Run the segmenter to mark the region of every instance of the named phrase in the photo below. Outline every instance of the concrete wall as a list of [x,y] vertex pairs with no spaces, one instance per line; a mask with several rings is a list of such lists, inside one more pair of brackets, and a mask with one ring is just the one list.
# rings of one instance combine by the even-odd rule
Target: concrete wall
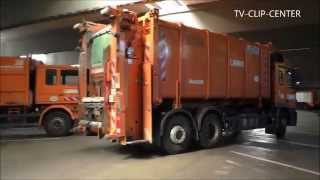
[[[1,43],[0,56],[15,56],[25,54],[37,54],[57,52],[64,51],[71,51],[75,49],[78,45],[79,38],[80,38],[79,34],[70,27],[69,28],[52,30],[24,37],[1,39]],[[23,33],[23,31],[20,32]]]
[[298,75],[301,80],[302,86],[305,87],[315,87],[320,88],[320,64],[319,57],[320,47],[313,47],[309,49],[294,50],[286,52],[283,52],[284,57],[289,60],[289,61],[293,66],[298,67]]
[[30,57],[35,60],[43,62],[44,64],[53,65],[66,65],[64,64],[73,65],[78,65],[79,63],[78,58],[79,60],[79,52],[77,51],[62,51],[60,52],[44,54],[27,54],[20,56],[23,57]]
[[134,0],[1,0],[1,27],[6,27],[25,23],[52,16],[56,16],[58,15],[71,13],[88,9],[104,7],[111,3],[115,4],[116,3],[120,3],[120,4],[129,2]]
[[71,65],[75,64],[79,64],[78,61],[79,56],[79,52],[75,51],[63,51],[65,52],[50,53],[46,55],[46,59],[45,63],[48,64],[71,64]]

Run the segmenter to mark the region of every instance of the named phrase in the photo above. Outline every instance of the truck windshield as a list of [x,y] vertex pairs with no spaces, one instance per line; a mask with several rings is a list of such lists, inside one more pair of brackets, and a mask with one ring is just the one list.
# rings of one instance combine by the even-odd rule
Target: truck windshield
[[91,62],[91,66],[94,68],[103,66],[104,62],[109,55],[109,51],[108,50],[111,40],[112,35],[107,33],[106,33],[94,39],[91,46],[91,56],[90,60]]

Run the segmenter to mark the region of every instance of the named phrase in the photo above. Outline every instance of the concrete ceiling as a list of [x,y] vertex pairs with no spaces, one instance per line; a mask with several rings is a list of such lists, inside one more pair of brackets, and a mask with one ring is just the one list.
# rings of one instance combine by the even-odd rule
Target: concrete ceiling
[[[217,0],[180,0],[184,6],[188,4],[189,6],[178,8],[179,12],[172,11],[160,17],[163,19],[182,22],[190,26],[209,29],[212,31],[229,33],[253,41],[265,42],[272,41],[276,47],[284,50],[289,49],[301,48],[306,50],[300,51],[286,51],[285,56],[296,66],[301,68],[302,78],[306,85],[316,87],[320,87],[319,34],[319,11],[320,1],[316,0],[303,1],[299,0]],[[71,29],[73,25],[83,20],[102,21],[103,19],[99,14],[98,9],[102,7],[105,2],[111,2],[114,0],[54,0],[1,0],[1,30],[0,34],[1,42],[0,55],[14,55],[58,52],[63,51],[74,50],[78,43],[79,37],[78,33]],[[302,18],[278,18],[274,19],[270,18],[236,18],[233,10],[247,10],[295,9],[301,11]],[[141,13],[149,9],[142,4],[137,4],[126,8],[128,8]],[[127,0],[121,0],[122,3]]]
[[[188,9],[189,13],[199,14],[200,20],[204,24],[212,26],[214,31],[230,33],[234,33],[256,31],[264,31],[274,29],[285,28],[287,31],[289,27],[314,25],[319,23],[319,1],[315,0],[311,0],[307,2],[301,1],[281,0],[283,1],[271,0],[266,1],[260,0],[247,0],[243,1],[233,0],[222,0],[218,1],[210,0],[203,0],[199,1],[189,0],[184,0],[185,3],[189,3]],[[33,53],[46,53],[74,49],[77,44],[78,38],[77,33],[72,30],[72,26],[84,19],[96,21],[102,20],[97,11],[92,10],[90,11],[82,12],[46,19],[42,21],[36,21],[33,23],[6,29],[1,31],[1,54],[18,54],[30,52]],[[233,9],[247,10],[254,9],[296,9],[300,10],[302,14],[302,18],[280,18],[276,19],[266,18],[236,18]],[[53,10],[48,13],[50,15],[55,12],[58,12],[56,8],[62,8],[64,2],[68,5],[69,1],[59,1],[58,5],[52,6]],[[129,7],[137,11],[143,11],[148,10],[142,3]],[[25,43],[25,47],[20,50],[12,50],[12,48],[20,46]],[[165,19],[176,14],[175,13],[165,15],[161,18]],[[11,16],[18,16],[17,12],[12,12]],[[34,6],[32,10],[38,12],[37,6]],[[11,0],[13,4],[18,2],[15,0]],[[75,9],[83,8],[83,4]],[[187,22],[191,22],[186,18],[182,18]],[[36,0],[32,0],[32,2],[41,2]],[[46,6],[46,11],[51,8]],[[71,11],[70,7],[65,9]],[[50,41],[50,45],[45,45]],[[45,8],[40,5],[39,8]],[[182,15],[185,13],[178,13]],[[4,14],[8,16],[9,14]]]

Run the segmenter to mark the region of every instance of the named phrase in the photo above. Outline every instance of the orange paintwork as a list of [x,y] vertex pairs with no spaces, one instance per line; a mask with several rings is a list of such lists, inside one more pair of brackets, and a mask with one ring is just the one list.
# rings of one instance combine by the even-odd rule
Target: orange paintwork
[[1,57],[0,60],[0,106],[17,106],[15,105],[29,106],[32,102],[32,98],[30,98],[29,83],[29,73],[31,62],[24,59],[13,57]]
[[271,70],[270,55],[270,47],[268,47],[272,44],[267,44],[269,45],[259,45],[260,49],[260,77],[261,81],[260,86],[260,96],[263,98],[267,98],[271,97],[271,80],[270,75],[271,73],[270,68]]
[[[160,82],[158,86],[153,86],[153,92],[159,92],[153,101],[160,101],[164,98],[174,98],[176,95],[175,84],[178,80],[181,84],[181,98],[203,98],[207,99],[218,98],[249,99],[256,98],[270,98],[269,80],[270,82],[269,60],[266,56],[270,54],[271,48],[269,45],[255,45],[244,40],[240,40],[230,36],[192,28],[181,25],[158,20],[159,40],[153,44],[165,43],[168,50],[159,49],[158,56],[159,58],[155,58],[154,66],[154,70],[158,76],[154,78],[154,82]],[[168,51],[165,62],[162,62],[160,53]]]
[[208,93],[209,97],[216,97],[223,98],[227,97],[227,83],[226,85],[227,80],[228,54],[227,50],[228,44],[228,42],[224,35],[220,34],[216,34],[210,33],[210,42],[209,46],[212,47],[216,47],[214,50],[209,53],[211,61],[209,61],[208,69],[209,73],[209,77],[208,78],[211,83],[210,82]]

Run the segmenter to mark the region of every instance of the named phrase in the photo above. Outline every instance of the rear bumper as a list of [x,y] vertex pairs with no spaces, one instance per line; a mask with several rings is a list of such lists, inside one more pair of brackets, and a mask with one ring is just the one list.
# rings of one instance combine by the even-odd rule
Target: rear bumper
[[91,131],[90,132],[98,134],[99,138],[101,136],[102,130],[101,132],[102,127],[102,123],[100,122],[84,120],[81,120],[79,121],[77,126],[73,128],[73,132],[81,134],[85,134],[87,131]]

